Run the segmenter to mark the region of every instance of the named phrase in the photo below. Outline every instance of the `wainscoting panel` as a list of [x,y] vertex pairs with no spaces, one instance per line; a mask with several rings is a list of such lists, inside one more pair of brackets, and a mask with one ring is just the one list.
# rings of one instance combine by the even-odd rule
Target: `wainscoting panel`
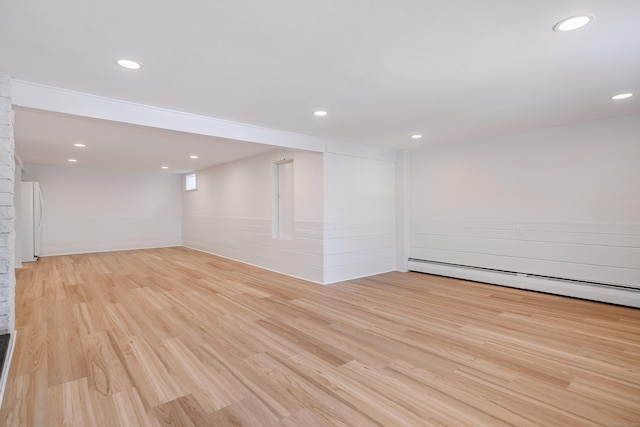
[[640,225],[634,225],[586,223],[575,224],[528,222],[451,221],[424,221],[411,224],[411,239],[410,258],[421,259],[546,276],[640,288]]
[[322,222],[296,221],[294,225],[294,237],[290,239],[274,239],[271,234],[271,219],[257,218],[223,217],[188,215],[183,218],[183,245],[189,247],[289,275],[318,283],[323,283],[322,268]]
[[78,218],[56,217],[46,217],[43,224],[42,247],[42,255],[47,256],[121,250],[163,247],[177,246],[181,245],[181,221],[180,217],[172,218],[164,218],[140,216],[134,217],[90,217]]
[[394,225],[393,221],[336,221],[325,224],[324,256],[324,275],[325,283],[330,283],[387,272],[395,269]]
[[[512,286],[516,285],[516,277],[495,276],[495,272],[507,272],[520,273],[517,287],[521,287],[583,297],[624,304],[624,300],[631,295],[626,293],[615,301],[599,296],[611,294],[614,287],[640,292],[640,225],[631,224],[577,223],[460,221],[433,220],[412,223],[410,238],[410,258],[419,261],[410,263],[410,269],[446,275],[447,271],[456,277],[467,278]],[[455,266],[476,267],[495,271],[487,272],[480,270],[470,273],[454,272]],[[425,266],[418,262],[421,260],[447,264],[452,266]],[[608,286],[593,290],[588,283]],[[551,285],[548,280],[563,279]]]

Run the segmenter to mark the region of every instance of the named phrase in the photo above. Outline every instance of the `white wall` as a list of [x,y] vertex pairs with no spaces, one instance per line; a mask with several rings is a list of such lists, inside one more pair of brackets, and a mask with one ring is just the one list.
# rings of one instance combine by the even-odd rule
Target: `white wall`
[[410,160],[411,152],[407,150],[398,151],[395,166],[395,244],[396,250],[395,254],[396,270],[405,272],[408,271],[408,263],[410,242],[409,235],[410,216],[409,211],[410,194],[409,190],[410,186]]
[[[198,171],[198,191],[183,194],[183,242],[187,246],[319,283],[330,283],[389,271],[395,268],[394,236],[395,196],[394,180],[395,168],[393,161],[370,159],[341,154],[278,150],[267,154]],[[290,240],[272,239],[271,231],[272,162],[292,157],[294,161],[294,237]]]
[[15,146],[13,124],[15,119],[12,104],[11,79],[8,74],[0,71],[0,333],[13,332],[15,325],[15,240],[15,221],[14,186],[15,170],[14,152]]
[[429,260],[547,276],[640,288],[640,115],[634,115],[499,137],[478,141],[432,147],[412,152],[410,182],[410,257]]
[[394,161],[380,160],[333,153],[325,153],[324,158],[324,204],[325,229],[324,238],[324,283],[330,283],[387,272],[395,269],[395,166]]
[[15,231],[15,267],[17,268],[22,267],[22,246],[21,237],[22,224],[20,212],[21,200],[21,185],[17,184],[22,181],[22,168],[20,162],[16,160],[15,164],[14,179],[14,197],[15,219],[14,225]]
[[181,179],[179,175],[163,173],[149,173],[65,167],[26,165],[22,181],[39,181],[43,192],[44,206],[42,246],[42,256],[182,245],[181,244]]
[[[265,154],[197,171],[197,191],[183,192],[183,242],[186,246],[319,283],[323,282],[322,236],[323,224],[323,161],[321,153],[295,150],[275,150]],[[272,196],[272,163],[285,158],[293,158],[294,190],[294,234],[292,239],[273,239],[271,232]]]

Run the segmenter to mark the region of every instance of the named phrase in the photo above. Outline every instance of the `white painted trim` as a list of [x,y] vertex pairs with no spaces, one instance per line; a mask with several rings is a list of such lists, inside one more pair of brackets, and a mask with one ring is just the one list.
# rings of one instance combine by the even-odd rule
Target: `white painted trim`
[[13,333],[11,333],[6,356],[5,361],[1,375],[0,386],[0,408],[2,407],[4,394],[6,386],[12,358],[14,350],[17,331],[14,330]]
[[527,275],[519,273],[445,264],[435,262],[410,260],[408,264],[410,270],[419,272],[463,279],[553,294],[640,308],[640,291],[622,287],[609,286],[569,280]]
[[407,262],[410,251],[410,217],[409,213],[410,205],[410,159],[408,150],[402,150],[397,153],[397,158],[395,172],[396,185],[395,190],[395,242],[396,270],[405,272],[408,271]]
[[13,103],[15,106],[49,111],[165,129],[284,147],[319,152],[325,152],[325,140],[322,138],[267,128],[205,116],[109,98],[18,80],[12,80]]
[[25,166],[21,155],[16,146],[16,148],[14,151],[14,159],[16,163],[17,166],[19,166],[21,171],[24,172],[25,170]]
[[183,245],[183,247],[225,259],[226,259],[240,263],[254,267],[272,272],[304,281],[318,285],[325,285],[325,283],[320,282],[307,278],[299,276],[294,275],[280,271],[275,270],[259,265],[235,258],[230,257],[222,255],[218,253],[211,252],[201,249],[187,245]]
[[183,246],[180,244],[170,244],[172,245],[156,246],[147,246],[128,248],[122,248],[120,249],[116,248],[112,249],[96,250],[85,250],[78,252],[69,252],[65,251],[58,253],[49,253],[45,255],[42,255],[38,258],[44,258],[60,256],[89,254],[104,253],[117,252],[134,251],[154,249],[159,249],[181,247]]
[[236,140],[316,152],[327,152],[365,158],[395,162],[397,153],[393,150],[334,140],[329,140],[319,137],[263,127],[206,116],[121,100],[14,79],[12,83],[12,101],[15,106],[132,124]]
[[280,221],[279,222],[280,214],[279,192],[280,182],[280,171],[279,166],[284,164],[293,163],[295,159],[286,157],[281,160],[275,161],[271,163],[272,189],[271,188],[272,195],[272,199],[271,203],[272,207],[271,222],[271,228],[272,238],[277,239],[281,238]]
[[395,162],[397,154],[395,150],[391,150],[378,147],[375,147],[352,143],[347,143],[343,141],[331,140],[326,140],[326,152],[328,153],[344,155],[354,157],[358,157],[391,162]]

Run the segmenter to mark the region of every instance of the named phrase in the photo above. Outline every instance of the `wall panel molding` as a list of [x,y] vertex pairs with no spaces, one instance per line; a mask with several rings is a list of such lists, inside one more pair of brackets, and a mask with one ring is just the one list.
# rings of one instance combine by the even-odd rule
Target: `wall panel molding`
[[640,289],[640,225],[632,224],[544,222],[522,221],[476,221],[468,220],[454,221],[428,220],[412,222],[410,258],[479,267],[574,280],[622,286]]
[[180,218],[159,218],[147,216],[137,216],[133,217],[47,217],[43,224],[43,239],[42,256],[50,256],[98,252],[179,246],[182,244]]
[[306,221],[294,221],[294,237],[290,239],[274,239],[271,235],[271,220],[266,218],[230,217],[205,215],[183,215],[183,245],[188,247],[270,270],[318,283],[323,283],[322,272],[322,222]]
[[410,259],[408,263],[409,269],[413,271],[493,284],[560,295],[640,308],[640,290],[622,287],[605,285],[597,283],[583,282],[504,271],[458,265],[429,261]]
[[324,246],[324,265],[325,275],[324,279],[327,284],[391,271],[395,269],[395,225],[393,221],[373,220],[367,220],[359,221],[353,220],[351,221],[334,221],[325,223]]

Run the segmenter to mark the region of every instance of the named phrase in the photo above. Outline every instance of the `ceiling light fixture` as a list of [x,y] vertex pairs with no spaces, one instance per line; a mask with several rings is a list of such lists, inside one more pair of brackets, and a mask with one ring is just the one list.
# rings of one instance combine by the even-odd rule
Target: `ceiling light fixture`
[[326,116],[328,113],[325,111],[320,110],[318,111],[313,112],[314,116],[321,117]]
[[81,143],[75,143],[74,146],[77,147],[82,148],[86,147],[86,145]]
[[422,135],[418,134],[415,134],[411,135],[411,138],[414,139],[418,139],[422,138]]
[[190,158],[193,159],[198,159],[198,156],[196,155],[190,155]]
[[75,159],[70,158],[68,159],[67,160],[67,161],[73,163],[77,162],[77,160]]
[[167,169],[170,167],[166,166],[161,166],[162,169]]
[[611,97],[612,100],[620,100],[629,98],[633,96],[633,94],[631,93],[621,93]]
[[557,23],[553,28],[554,31],[559,32],[563,32],[572,31],[583,27],[590,23],[593,18],[587,15],[579,15],[577,16],[569,17]]
[[135,61],[126,59],[121,59],[116,61],[118,65],[119,65],[124,68],[132,70],[138,70],[142,68],[141,64]]

